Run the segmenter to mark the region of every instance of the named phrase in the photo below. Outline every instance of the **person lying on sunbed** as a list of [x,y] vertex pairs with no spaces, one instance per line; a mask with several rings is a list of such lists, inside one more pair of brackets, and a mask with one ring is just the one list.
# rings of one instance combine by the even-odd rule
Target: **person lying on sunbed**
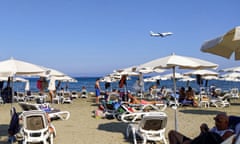
[[222,112],[222,113],[217,114],[215,118],[214,116],[215,124],[215,126],[211,129],[209,130],[208,126],[205,123],[200,126],[200,131],[201,131],[200,135],[193,139],[190,138],[174,130],[171,130],[168,134],[169,144],[197,144],[214,143],[219,144],[234,134],[234,132],[232,129],[228,128],[229,119],[227,115],[227,114]]
[[151,101],[141,100],[143,99],[139,100],[135,97],[129,92],[127,94],[129,100],[130,98],[130,103],[133,104],[162,104],[165,102],[161,101]]

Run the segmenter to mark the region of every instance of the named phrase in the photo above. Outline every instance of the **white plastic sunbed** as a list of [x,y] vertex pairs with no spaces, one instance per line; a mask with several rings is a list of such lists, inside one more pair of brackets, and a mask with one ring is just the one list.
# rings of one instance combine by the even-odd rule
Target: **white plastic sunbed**
[[55,119],[68,120],[70,116],[70,113],[67,111],[61,111],[57,109],[51,108],[49,104],[48,103],[40,104],[35,104],[23,102],[20,102],[19,104],[21,108],[25,111],[36,110],[40,110],[44,111],[48,114],[51,119]]

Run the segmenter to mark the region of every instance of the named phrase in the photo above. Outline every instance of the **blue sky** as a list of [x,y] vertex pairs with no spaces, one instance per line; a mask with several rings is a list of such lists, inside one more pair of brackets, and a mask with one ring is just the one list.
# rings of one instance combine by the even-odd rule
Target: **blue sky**
[[[183,1],[173,0],[166,1],[161,0],[90,0],[4,0],[0,2],[0,60],[8,59],[11,57],[59,70],[73,76],[101,76],[110,73],[115,69],[123,68],[143,63],[158,58],[167,56],[173,53],[179,55],[196,57],[216,63],[220,65],[219,69],[233,66],[240,65],[238,61],[234,61],[234,58],[228,59],[201,52],[200,47],[205,40],[211,39],[223,34],[234,27],[240,25],[239,7],[240,1],[236,0],[226,1],[228,0],[198,0],[200,1],[188,0]],[[171,36],[163,38],[150,37],[149,30],[156,32],[165,32],[170,31],[175,33]]]

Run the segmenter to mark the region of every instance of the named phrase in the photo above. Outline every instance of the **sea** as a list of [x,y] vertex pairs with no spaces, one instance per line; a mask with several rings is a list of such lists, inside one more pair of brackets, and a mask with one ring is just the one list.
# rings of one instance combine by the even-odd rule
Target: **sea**
[[[93,92],[95,91],[94,86],[95,82],[98,77],[76,77],[74,78],[78,81],[76,82],[61,82],[60,85],[59,89],[62,88],[66,90],[80,92],[83,86],[87,87],[86,88],[89,92]],[[229,81],[219,80],[207,80],[209,81],[204,81],[201,86],[202,87],[208,87],[213,86],[217,88],[221,88],[224,91],[228,91],[232,88],[240,88],[240,82]],[[197,93],[200,89],[200,88],[199,84],[195,81],[185,82],[176,80],[176,83],[177,89],[181,87],[185,87],[191,86]],[[134,92],[135,91],[134,86],[135,83],[138,78],[133,76],[126,82],[126,89]],[[24,92],[25,86],[26,83],[22,82],[15,82],[14,81],[13,86],[14,91],[19,92]],[[100,82],[100,86],[102,91],[116,89],[118,89],[118,82],[114,82],[110,83],[110,87],[106,89],[105,87],[106,83],[104,82]],[[30,84],[30,91],[33,92],[38,92],[37,86],[37,82],[38,78],[26,78],[29,80]],[[161,80],[158,86],[158,88],[162,87],[163,86],[169,88],[173,88],[173,80]],[[156,85],[156,82],[145,82],[144,85],[144,91],[146,91],[147,92],[152,85]],[[6,86],[6,82],[5,81],[4,86]],[[47,92],[47,88],[45,91]],[[56,84],[57,86],[57,81]]]

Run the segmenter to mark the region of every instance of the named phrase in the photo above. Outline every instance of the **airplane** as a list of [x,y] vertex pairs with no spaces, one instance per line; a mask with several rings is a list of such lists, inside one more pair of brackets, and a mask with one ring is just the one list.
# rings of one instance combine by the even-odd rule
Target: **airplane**
[[172,32],[167,32],[159,33],[155,33],[151,31],[150,32],[150,36],[157,37],[164,37],[169,36],[173,34]]

